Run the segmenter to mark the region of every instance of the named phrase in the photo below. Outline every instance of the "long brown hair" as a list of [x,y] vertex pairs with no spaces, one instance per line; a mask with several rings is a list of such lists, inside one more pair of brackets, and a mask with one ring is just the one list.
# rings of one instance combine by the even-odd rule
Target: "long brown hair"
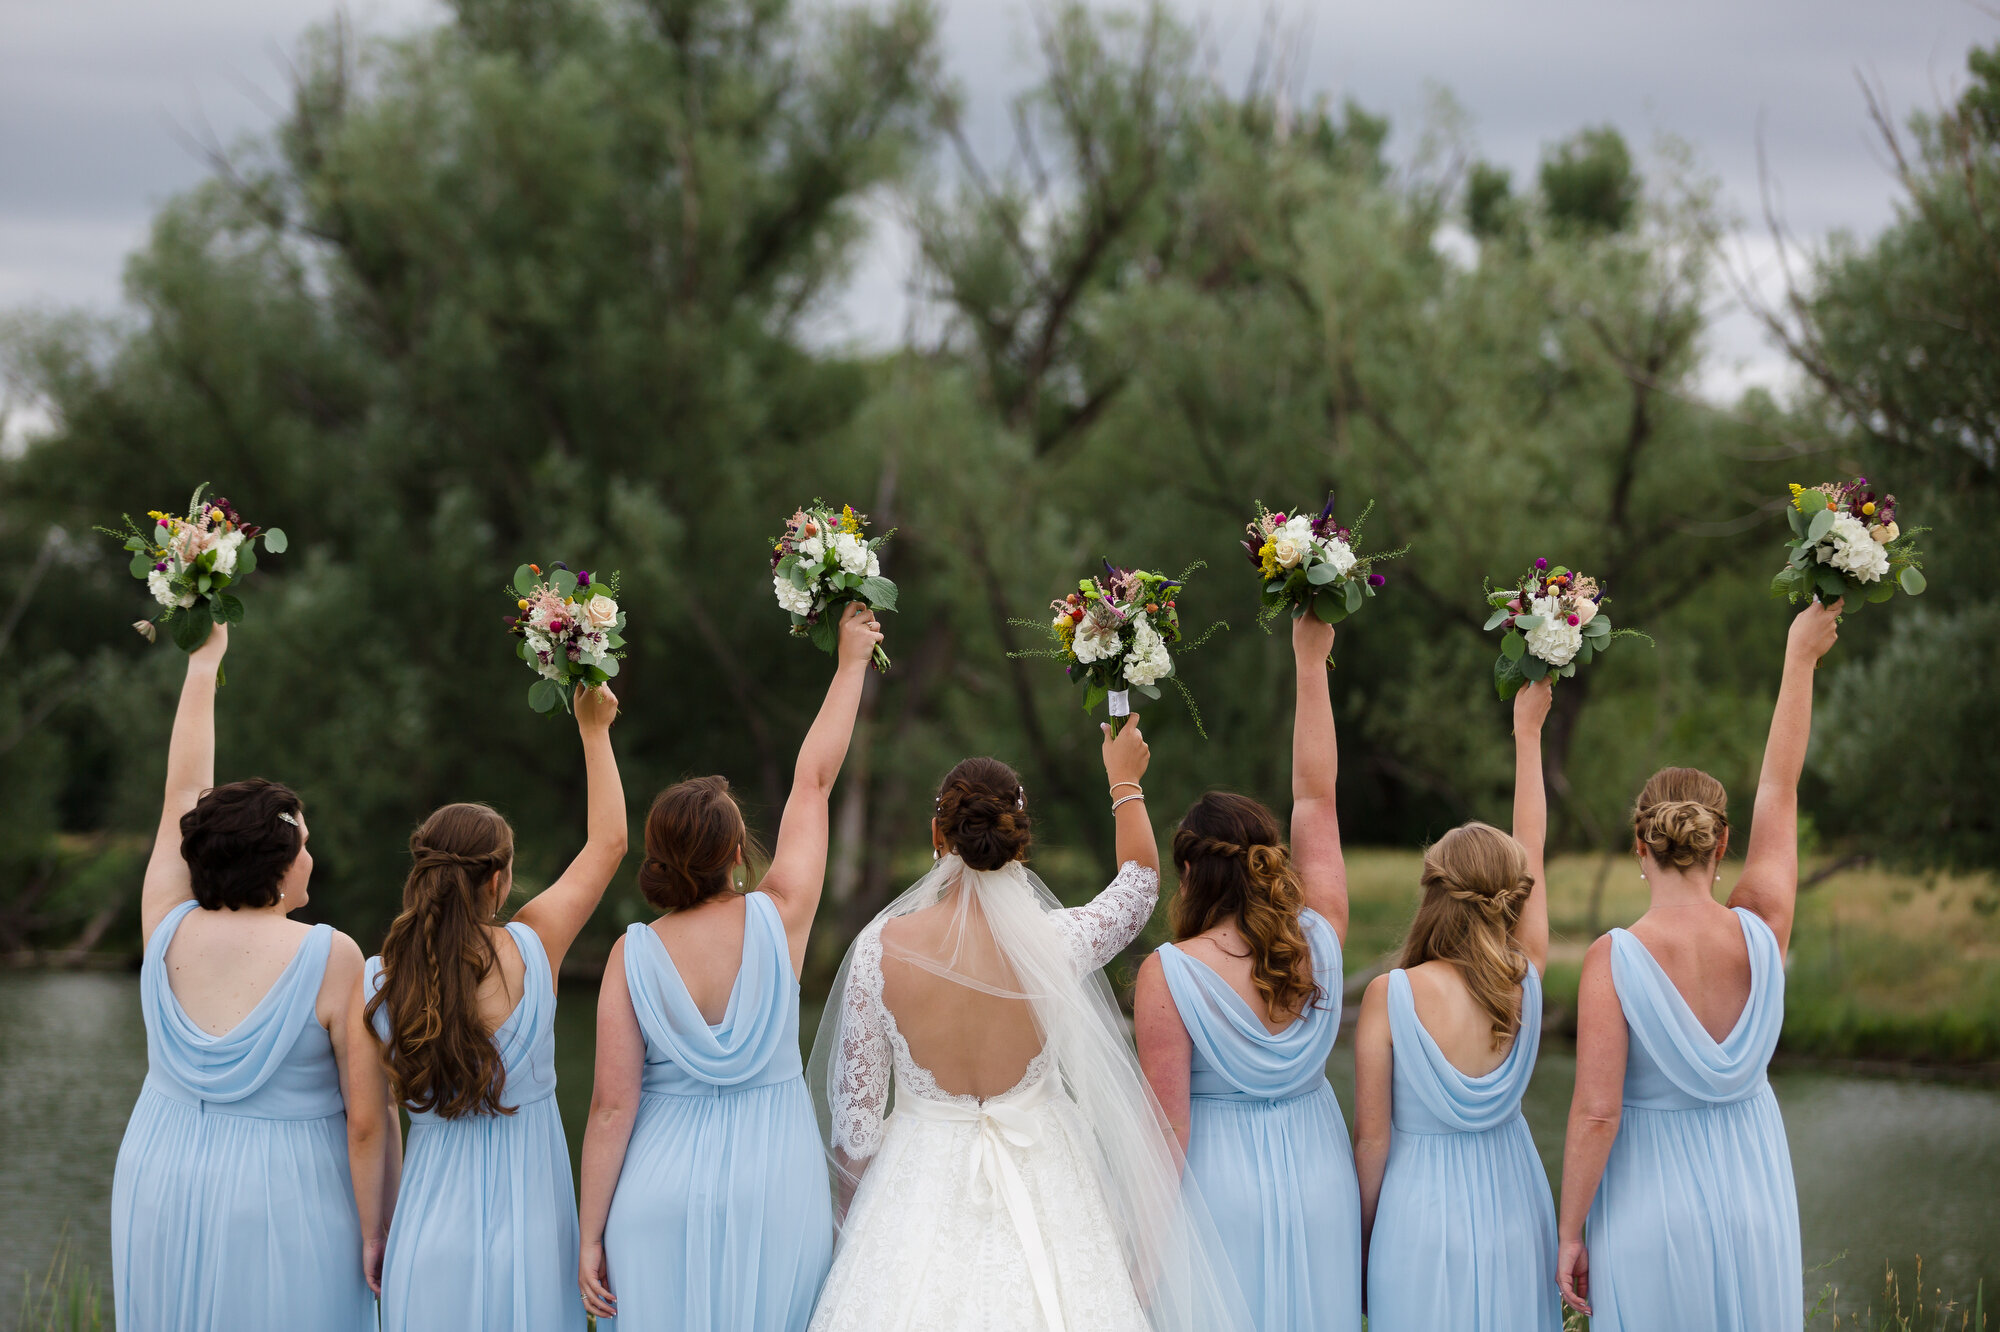
[[1728,830],[1727,793],[1722,783],[1706,772],[1694,768],[1672,767],[1660,770],[1648,781],[1634,805],[1632,816],[1635,837],[1640,847],[1661,866],[1684,870],[1708,865],[1718,857]]
[[382,1051],[391,1084],[400,1105],[451,1119],[477,1114],[513,1114],[501,1101],[505,1082],[504,1064],[478,1008],[480,982],[500,964],[486,925],[496,907],[488,886],[513,860],[513,833],[506,819],[485,804],[459,803],[438,808],[410,837],[413,863],[404,887],[402,911],[390,927],[381,950],[383,982],[364,1010],[372,1032],[377,1011],[386,1012],[389,1034]]
[[1520,991],[1530,962],[1515,940],[1514,931],[1533,886],[1523,846],[1510,835],[1484,822],[1471,822],[1451,830],[1425,851],[1421,878],[1424,894],[1406,938],[1399,966],[1406,969],[1436,959],[1456,964],[1471,996],[1491,1018],[1493,1047],[1499,1049],[1517,1033],[1520,1019]]
[[1025,858],[1032,841],[1032,822],[1025,806],[1025,792],[1015,769],[998,759],[974,756],[958,763],[941,782],[935,807],[938,829],[948,845],[972,870],[995,871],[1016,860]]
[[1296,1017],[1325,997],[1315,978],[1311,949],[1299,917],[1304,907],[1303,887],[1289,857],[1277,819],[1261,802],[1232,792],[1208,792],[1185,813],[1173,840],[1173,856],[1182,876],[1171,910],[1171,928],[1176,942],[1184,941],[1235,917],[1251,950],[1252,980],[1273,1018]]
[[638,888],[649,903],[662,912],[682,911],[732,891],[732,874],[740,852],[746,865],[767,858],[750,832],[727,779],[718,775],[685,779],[661,791],[652,802],[644,829],[645,858],[638,873]]

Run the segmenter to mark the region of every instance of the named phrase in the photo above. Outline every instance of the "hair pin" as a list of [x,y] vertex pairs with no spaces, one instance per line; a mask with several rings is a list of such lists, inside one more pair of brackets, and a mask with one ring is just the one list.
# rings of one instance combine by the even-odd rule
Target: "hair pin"
[[1025,787],[1017,784],[1017,800],[1016,804],[1017,810],[1025,810]]
[[298,820],[291,813],[281,811],[277,817],[284,822],[295,827],[298,827]]

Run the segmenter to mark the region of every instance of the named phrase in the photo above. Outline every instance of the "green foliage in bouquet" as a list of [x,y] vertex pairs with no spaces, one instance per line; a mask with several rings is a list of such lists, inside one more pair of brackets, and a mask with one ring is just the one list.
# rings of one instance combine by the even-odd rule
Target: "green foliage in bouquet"
[[1809,489],[1794,482],[1786,512],[1790,532],[1787,567],[1772,579],[1771,592],[1792,602],[1813,594],[1828,602],[1845,597],[1844,613],[1856,611],[1865,603],[1889,601],[1899,586],[1906,595],[1920,595],[1927,586],[1915,538],[1928,528],[1901,530],[1896,520],[1896,497],[1871,491],[1864,476],[1851,482],[1829,482]]
[[1505,630],[1492,673],[1500,699],[1511,699],[1525,684],[1551,677],[1571,677],[1621,637],[1637,637],[1651,643],[1650,637],[1634,629],[1615,629],[1604,607],[1610,598],[1594,578],[1540,558],[1513,587],[1486,590],[1486,600],[1491,610],[1483,628]]
[[[847,605],[858,600],[877,612],[897,610],[898,590],[894,582],[881,576],[879,551],[894,531],[871,539],[866,536],[867,517],[846,504],[836,514],[816,498],[811,505],[796,510],[772,548],[773,589],[780,606],[790,613],[793,635],[808,638],[829,656],[837,653],[839,616]],[[878,643],[872,656],[878,671],[886,671],[891,661]]]
[[284,531],[245,523],[226,498],[205,499],[206,481],[192,494],[184,516],[150,510],[151,530],[143,530],[128,513],[120,529],[99,527],[98,531],[119,540],[132,557],[128,568],[133,578],[143,582],[162,609],[157,618],[137,620],[132,627],[150,641],[157,641],[158,626],[165,626],[176,644],[190,653],[206,642],[212,624],[241,622],[246,612],[242,600],[230,590],[257,567],[256,542],[261,539],[268,554],[282,553],[288,547]]
[[1407,553],[1408,547],[1366,556],[1357,553],[1361,529],[1373,507],[1372,500],[1348,528],[1334,518],[1334,501],[1331,494],[1317,517],[1268,511],[1258,502],[1256,518],[1247,526],[1248,538],[1239,543],[1263,581],[1259,621],[1266,629],[1286,609],[1295,617],[1311,612],[1328,624],[1337,624],[1355,612],[1387,582],[1374,566]]
[[529,689],[528,702],[538,713],[551,714],[559,707],[569,713],[576,688],[603,685],[619,674],[626,618],[616,599],[619,577],[616,572],[597,578],[588,570],[571,571],[558,561],[545,576],[539,565],[522,563],[516,570],[508,592],[515,598],[516,614],[507,617],[509,632],[518,638],[517,655],[539,677]]

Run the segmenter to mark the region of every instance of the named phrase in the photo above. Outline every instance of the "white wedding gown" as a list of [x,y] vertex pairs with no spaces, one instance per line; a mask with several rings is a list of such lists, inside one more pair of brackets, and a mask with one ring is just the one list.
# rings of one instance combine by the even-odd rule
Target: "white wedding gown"
[[[1147,1332],[1164,1327],[1236,1327],[1232,1315],[1190,1315],[1186,1273],[1148,1278],[1171,1263],[1206,1271],[1208,1255],[1189,1256],[1184,1225],[1132,1212],[1178,1213],[1178,1163],[1164,1145],[1157,1109],[1143,1091],[1119,1020],[1090,989],[1098,971],[1132,941],[1150,918],[1158,893],[1158,873],[1131,863],[1087,906],[1059,910],[1020,865],[987,874],[963,869],[964,888],[956,888],[950,863],[903,900],[950,907],[953,891],[970,896],[972,925],[952,928],[997,940],[1011,968],[1002,986],[953,969],[970,950],[956,937],[946,956],[914,959],[927,972],[994,995],[1031,999],[1044,1044],[1012,1089],[986,1099],[950,1093],[915,1057],[884,997],[882,926],[898,913],[894,907],[857,936],[839,984],[835,1050],[814,1054],[826,1093],[830,1147],[852,1194],[831,1270],[810,1324],[812,1332],[945,1332]],[[1063,1051],[1092,1068],[1065,1070]],[[1144,1137],[1118,1147],[1115,1133]]]

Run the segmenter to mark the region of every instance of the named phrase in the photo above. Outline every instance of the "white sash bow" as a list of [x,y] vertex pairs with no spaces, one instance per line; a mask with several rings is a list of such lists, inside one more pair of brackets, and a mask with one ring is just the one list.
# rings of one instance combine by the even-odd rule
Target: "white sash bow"
[[1021,1240],[1029,1271],[1050,1332],[1066,1332],[1052,1263],[1035,1216],[1033,1202],[1008,1148],[1031,1148],[1041,1140],[1040,1127],[1031,1111],[1049,1098],[1052,1076],[1045,1077],[1005,1099],[989,1100],[975,1107],[911,1095],[898,1097],[896,1113],[931,1122],[978,1124],[979,1136],[970,1171],[971,1180],[1002,1200]]

